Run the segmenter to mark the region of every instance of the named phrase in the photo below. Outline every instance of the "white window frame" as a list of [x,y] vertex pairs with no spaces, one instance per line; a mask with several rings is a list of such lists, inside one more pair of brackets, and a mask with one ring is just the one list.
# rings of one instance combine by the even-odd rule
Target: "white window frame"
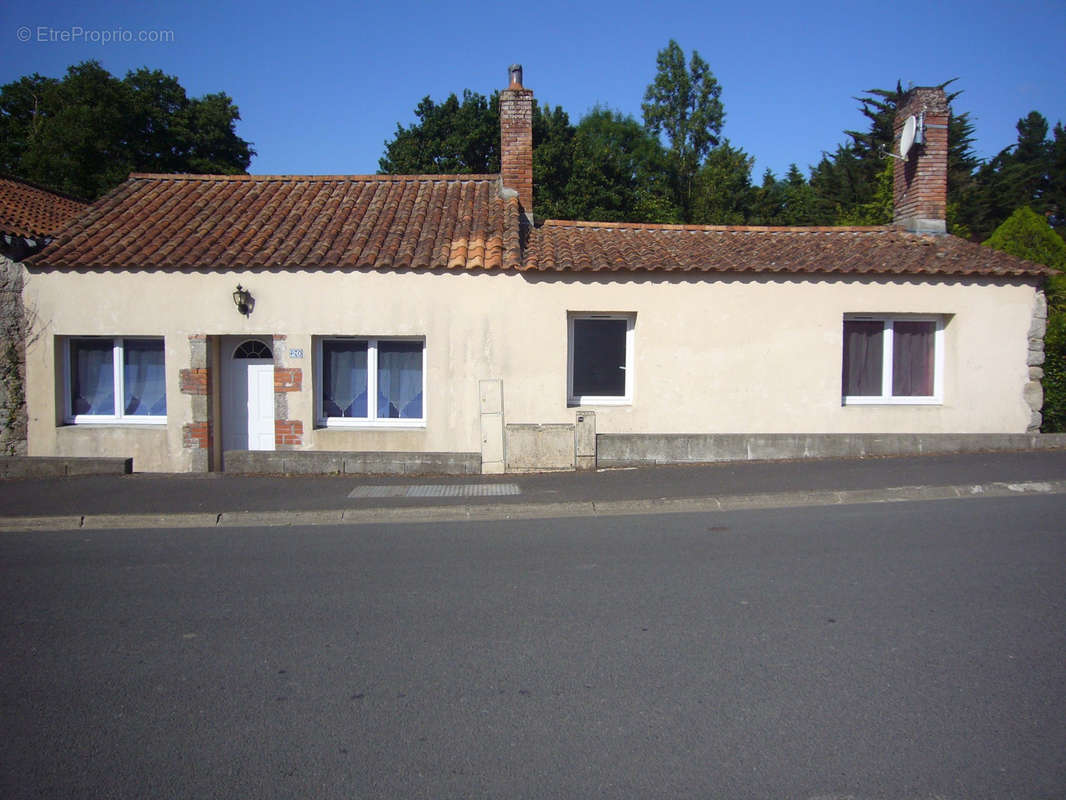
[[[849,313],[844,315],[844,321],[883,322],[882,337],[882,394],[877,396],[856,396],[846,395],[842,397],[842,405],[939,405],[943,404],[945,316],[940,315],[882,314]],[[905,322],[935,322],[934,343],[934,388],[932,396],[892,396],[894,324],[898,321]],[[844,356],[844,342],[842,337],[840,352],[842,360]]]
[[[567,393],[567,406],[612,406],[631,405],[633,400],[635,373],[634,360],[635,344],[635,313],[568,312],[568,320]],[[625,388],[623,396],[574,395],[574,364],[575,324],[576,320],[621,320],[627,322],[625,348]]]
[[[426,428],[428,418],[428,404],[427,381],[428,367],[426,338],[418,336],[330,336],[315,336],[314,343],[315,365],[314,398],[314,412],[317,427],[351,429],[355,428],[396,429]],[[422,343],[422,417],[417,419],[376,418],[377,408],[378,361],[377,356],[378,342],[418,342]],[[323,343],[332,341],[354,341],[367,343],[367,418],[346,417],[326,417],[322,415]]]
[[[64,423],[71,424],[166,425],[167,415],[125,415],[124,410],[124,339],[153,340],[164,344],[164,373],[166,371],[165,338],[161,336],[123,336],[74,335],[63,337],[63,365]],[[74,414],[72,404],[73,378],[71,360],[71,343],[75,340],[88,340],[111,341],[112,345],[115,413],[110,415]]]

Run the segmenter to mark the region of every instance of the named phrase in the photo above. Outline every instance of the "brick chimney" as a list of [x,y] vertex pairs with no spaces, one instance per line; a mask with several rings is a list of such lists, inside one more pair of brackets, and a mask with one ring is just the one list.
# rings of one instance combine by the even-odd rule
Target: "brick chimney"
[[894,223],[909,231],[925,233],[946,233],[948,137],[949,105],[944,90],[938,87],[915,87],[905,94],[897,110],[894,125],[894,150],[897,154],[900,137],[907,119],[913,115],[919,123],[917,127],[921,140],[916,139],[905,160],[894,159]]
[[513,64],[509,69],[509,86],[500,93],[499,101],[501,134],[501,174],[503,187],[517,192],[520,205],[528,221],[532,222],[533,181],[532,168],[532,115],[533,91],[522,86],[522,66]]

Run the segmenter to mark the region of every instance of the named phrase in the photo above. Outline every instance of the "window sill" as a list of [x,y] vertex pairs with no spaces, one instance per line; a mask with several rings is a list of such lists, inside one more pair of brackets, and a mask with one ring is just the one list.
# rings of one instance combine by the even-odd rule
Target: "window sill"
[[617,407],[620,406],[632,406],[632,398],[592,397],[582,397],[580,398],[568,398],[567,403],[567,408],[586,407],[609,406]]
[[942,399],[935,397],[847,397],[842,399],[842,406],[867,406],[871,405],[892,406],[923,406],[943,405]]
[[340,420],[328,419],[316,421],[316,428],[332,430],[362,430],[371,431],[426,429],[426,420]]
[[91,427],[111,428],[118,427],[165,427],[167,423],[167,418],[137,419],[130,417],[112,419],[106,418],[97,419],[89,418],[65,419],[61,427],[78,427],[82,428]]

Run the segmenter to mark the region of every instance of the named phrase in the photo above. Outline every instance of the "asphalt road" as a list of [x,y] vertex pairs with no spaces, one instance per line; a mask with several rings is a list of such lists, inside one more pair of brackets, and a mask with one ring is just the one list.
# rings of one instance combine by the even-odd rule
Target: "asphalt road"
[[27,797],[275,798],[430,797],[1030,798],[1066,795],[1066,545],[1063,497],[1056,496],[602,519],[309,528],[6,533],[0,536],[0,712],[0,796]]

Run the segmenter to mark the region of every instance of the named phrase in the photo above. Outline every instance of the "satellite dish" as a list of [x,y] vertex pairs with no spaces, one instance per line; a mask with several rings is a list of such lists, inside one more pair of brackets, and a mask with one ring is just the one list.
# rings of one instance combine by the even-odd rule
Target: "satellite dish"
[[917,128],[917,121],[914,115],[910,115],[906,120],[900,137],[899,152],[901,158],[906,160],[911,147],[914,145]]

